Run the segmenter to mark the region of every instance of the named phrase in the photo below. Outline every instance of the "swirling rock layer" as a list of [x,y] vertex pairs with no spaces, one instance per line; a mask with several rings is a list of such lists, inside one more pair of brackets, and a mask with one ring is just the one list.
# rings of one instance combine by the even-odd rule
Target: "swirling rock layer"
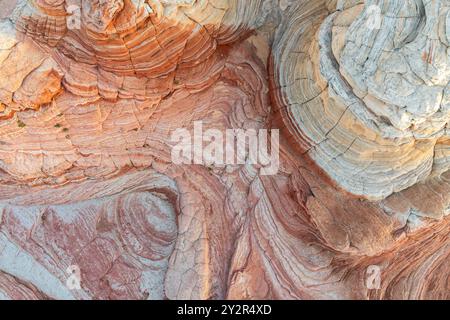
[[[449,299],[450,210],[449,131],[449,7],[446,1],[333,1],[217,0],[183,1],[124,0],[106,1],[68,0],[0,1],[0,299],[445,299]],[[199,120],[205,129],[280,129],[280,167],[276,175],[262,175],[260,165],[175,165],[171,158],[171,133],[178,128],[192,129]],[[73,265],[80,269],[80,289],[67,285]],[[367,283],[374,265],[380,271],[378,287]]]
[[352,193],[373,199],[379,200],[448,170],[449,158],[448,150],[450,109],[448,97],[449,71],[448,38],[450,31],[446,18],[449,8],[446,1],[410,1],[342,1],[335,12],[329,13],[325,1],[317,1],[308,12],[302,1],[294,6],[278,31],[274,45],[273,63],[276,86],[280,89],[276,99],[280,108],[287,106],[282,111],[283,118],[289,125],[289,130],[296,140],[300,141],[300,147],[341,186]]

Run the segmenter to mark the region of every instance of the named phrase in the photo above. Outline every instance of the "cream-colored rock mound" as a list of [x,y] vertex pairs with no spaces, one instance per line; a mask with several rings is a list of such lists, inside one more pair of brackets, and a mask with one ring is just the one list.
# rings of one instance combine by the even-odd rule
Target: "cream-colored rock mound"
[[[420,299],[449,299],[450,189],[448,115],[448,3],[442,1],[209,0],[0,0],[0,299]],[[191,131],[200,120],[204,130],[257,129],[280,130],[278,173],[264,176],[261,164],[176,165],[172,160],[172,133],[181,128]],[[80,272],[80,289],[67,285],[75,266]],[[374,267],[381,272],[378,287],[367,282]],[[380,14],[379,26],[371,14]]]
[[285,117],[292,127],[291,132],[301,143],[302,148],[341,186],[352,193],[374,199],[381,199],[449,169],[450,71],[449,39],[450,29],[448,22],[449,6],[446,1],[380,1],[361,2],[353,1],[339,1],[337,11],[328,15],[325,1],[317,1],[311,12],[306,12],[303,1],[292,9],[275,39],[274,63],[277,85],[281,88],[280,99],[287,108]]

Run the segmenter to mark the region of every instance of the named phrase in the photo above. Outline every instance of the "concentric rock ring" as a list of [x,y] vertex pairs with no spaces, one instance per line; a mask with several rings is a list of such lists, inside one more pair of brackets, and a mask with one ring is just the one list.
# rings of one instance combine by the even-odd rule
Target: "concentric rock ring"
[[318,1],[314,11],[304,11],[302,2],[293,8],[275,42],[274,57],[275,80],[279,87],[280,104],[285,107],[285,120],[305,152],[341,186],[352,193],[374,199],[381,199],[449,169],[448,129],[450,116],[450,60],[447,37],[450,31],[445,21],[450,8],[445,1],[367,1],[363,4],[346,1],[341,2],[341,9],[324,19],[326,12],[325,2]]

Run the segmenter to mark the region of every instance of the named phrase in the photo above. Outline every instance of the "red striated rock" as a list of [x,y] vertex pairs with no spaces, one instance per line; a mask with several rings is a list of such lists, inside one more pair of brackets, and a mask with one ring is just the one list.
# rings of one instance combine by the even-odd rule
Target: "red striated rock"
[[[417,129],[424,136],[391,139],[392,128],[372,129],[355,109],[336,117],[347,97],[338,85],[341,80],[357,92],[360,84],[339,68],[326,69],[326,58],[334,54],[337,61],[355,53],[341,44],[350,25],[361,20],[362,4],[344,0],[338,9],[335,1],[265,1],[261,0],[153,1],[100,1],[72,0],[0,1],[0,182],[0,298],[16,299],[449,299],[449,239],[450,175],[448,169],[448,122],[439,130],[433,126],[446,121],[445,98],[438,113],[427,114]],[[279,146],[280,166],[276,175],[262,175],[262,165],[245,164],[207,165],[192,164],[176,165],[172,160],[172,133],[182,127],[192,132],[197,121],[206,129],[279,129],[281,133]],[[338,177],[349,168],[362,175],[368,167],[367,186],[360,192]],[[66,270],[73,265],[81,271],[80,290],[67,285],[72,275]],[[323,129],[332,135],[316,154],[310,151]],[[79,6],[80,28],[68,28],[67,17]],[[380,287],[374,288],[367,284],[374,266],[380,270]],[[329,48],[321,32],[330,26],[334,35]],[[361,143],[348,144],[348,139],[360,132]],[[385,10],[410,10],[396,2]],[[431,78],[430,92],[444,80]],[[322,154],[334,155],[326,164]],[[429,5],[440,6],[443,1],[435,0]],[[425,170],[421,160],[432,166]],[[395,85],[389,90],[405,89]],[[331,26],[330,16],[337,16]],[[440,29],[441,37],[449,33]]]

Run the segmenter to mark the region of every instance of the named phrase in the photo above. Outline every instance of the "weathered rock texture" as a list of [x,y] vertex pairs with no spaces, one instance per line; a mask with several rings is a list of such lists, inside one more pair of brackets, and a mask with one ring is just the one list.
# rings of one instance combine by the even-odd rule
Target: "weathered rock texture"
[[[0,298],[23,299],[412,299],[450,299],[450,131],[450,6],[447,0],[377,0],[371,1],[295,0],[0,0]],[[281,129],[279,174],[265,177],[256,165],[215,166],[176,165],[171,162],[171,133],[178,128],[192,129],[194,122],[202,120],[205,129]],[[81,291],[66,287],[67,268],[74,264],[81,268]],[[381,285],[378,290],[366,285],[368,267],[375,265],[381,269]],[[79,28],[73,25],[79,13]]]
[[[449,23],[450,7],[448,1],[432,1],[409,0],[405,1],[368,1],[364,4],[356,1],[340,1],[337,12],[327,13],[319,1],[307,11],[301,2],[289,13],[289,17],[278,30],[273,52],[275,80],[280,87],[280,102],[287,107],[283,116],[292,126],[291,132],[304,150],[342,187],[355,194],[378,200],[405,189],[432,176],[439,175],[449,169],[450,71],[449,39],[450,27]],[[379,9],[379,25],[375,26],[374,7]]]

